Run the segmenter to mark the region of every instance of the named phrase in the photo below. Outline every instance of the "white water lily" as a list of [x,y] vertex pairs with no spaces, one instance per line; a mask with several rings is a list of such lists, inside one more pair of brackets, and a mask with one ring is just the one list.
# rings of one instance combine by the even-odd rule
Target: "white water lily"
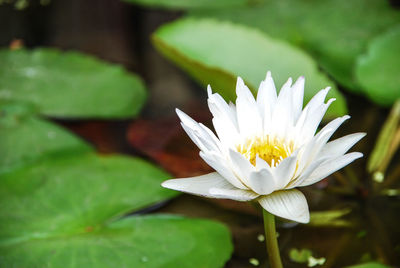
[[302,193],[295,188],[309,185],[317,182],[362,156],[360,152],[345,153],[366,134],[356,133],[328,142],[335,131],[349,116],[340,117],[330,122],[316,134],[317,129],[327,109],[334,99],[324,102],[329,88],[319,91],[303,109],[304,77],[300,77],[293,85],[290,78],[282,87],[278,97],[270,72],[268,72],[265,80],[261,82],[256,100],[240,76],[237,80],[236,91],[237,95],[236,106],[231,103],[227,104],[220,95],[212,92],[208,86],[208,104],[213,117],[212,121],[218,137],[208,128],[177,109],[177,113],[181,120],[181,125],[192,140],[199,147],[201,158],[217,172],[195,177],[169,180],[162,183],[163,187],[206,197],[230,199],[241,201],[257,201],[267,211],[277,216],[303,223],[309,222],[309,211],[306,199]]

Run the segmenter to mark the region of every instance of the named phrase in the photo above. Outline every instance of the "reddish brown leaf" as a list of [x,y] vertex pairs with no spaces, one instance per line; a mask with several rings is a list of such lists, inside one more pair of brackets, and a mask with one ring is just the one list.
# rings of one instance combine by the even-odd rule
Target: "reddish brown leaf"
[[[140,151],[156,161],[165,169],[173,175],[177,177],[185,177],[199,175],[211,172],[212,170],[199,156],[199,150],[193,142],[187,137],[186,133],[182,130],[178,117],[163,118],[154,120],[147,120],[143,119],[135,121],[130,125],[127,137],[130,144],[136,149]],[[199,107],[193,104],[188,114],[196,120],[206,124],[211,121],[210,116],[205,114],[203,111],[208,111],[207,107]],[[195,113],[191,112],[195,109]]]

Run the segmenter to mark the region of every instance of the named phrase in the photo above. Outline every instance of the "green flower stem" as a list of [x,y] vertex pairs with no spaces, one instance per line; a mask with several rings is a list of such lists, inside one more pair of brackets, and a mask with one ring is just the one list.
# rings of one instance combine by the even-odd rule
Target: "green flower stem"
[[265,232],[266,246],[269,259],[270,267],[273,268],[283,268],[280,256],[275,225],[275,216],[263,209],[262,208],[263,212],[264,226]]

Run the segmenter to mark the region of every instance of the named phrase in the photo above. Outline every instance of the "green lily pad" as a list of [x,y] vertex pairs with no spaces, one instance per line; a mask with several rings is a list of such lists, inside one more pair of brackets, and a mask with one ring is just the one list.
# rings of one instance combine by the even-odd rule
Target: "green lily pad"
[[238,7],[242,7],[248,5],[252,5],[257,4],[265,0],[222,0],[218,1],[212,0],[167,0],[169,1],[161,0],[123,0],[124,2],[141,5],[146,7],[167,9],[178,10],[188,9],[211,8],[217,8]]
[[78,156],[49,159],[33,165],[0,175],[0,243],[29,240],[38,237],[44,237],[85,232],[89,228],[95,228],[114,218],[119,217],[127,213],[173,197],[178,193],[162,188],[160,185],[169,175],[152,165],[140,159],[118,156],[98,156],[90,153]]
[[357,57],[365,51],[368,41],[390,27],[397,24],[400,19],[400,12],[390,7],[389,2],[384,0],[373,0],[369,1],[359,0],[327,0],[323,1],[315,0],[281,0],[277,1],[267,1],[263,4],[246,8],[194,11],[189,14],[204,17],[211,17],[238,23],[257,28],[274,37],[286,40],[310,53],[329,74],[342,84],[353,91],[360,92],[359,86],[355,80],[353,71]]
[[143,267],[154,268],[158,267],[169,268],[184,267],[193,268],[202,267],[217,268],[222,267],[229,258],[232,251],[232,245],[228,229],[221,224],[209,220],[187,219],[181,217],[164,215],[152,215],[150,216],[136,216],[105,224],[99,229],[79,234],[60,237],[50,237],[43,239],[34,239],[23,243],[5,246],[0,246],[0,261],[4,267],[93,267],[99,268],[106,267]]
[[63,118],[124,118],[135,116],[140,110],[144,103],[146,93],[142,81],[135,75],[128,73],[120,66],[109,64],[90,56],[75,52],[62,52],[57,50],[40,48],[42,49],[28,50],[22,49],[13,51],[6,49],[0,50],[0,100],[28,102],[37,106],[40,113],[47,116]]
[[204,19],[186,18],[163,26],[154,33],[153,42],[156,48],[169,59],[186,71],[195,79],[204,85],[211,84],[213,90],[219,93],[228,100],[235,100],[235,85],[237,76],[241,76],[254,91],[258,88],[259,83],[265,78],[266,71],[270,70],[279,89],[289,77],[297,78],[304,75],[306,79],[305,99],[307,101],[321,89],[328,86],[332,87],[329,96],[337,99],[328,111],[328,115],[335,116],[346,113],[346,106],[344,98],[336,89],[334,83],[321,73],[313,59],[300,50],[286,43],[273,39],[259,31],[247,27],[210,19]]
[[232,245],[228,229],[221,224],[206,220],[186,219],[173,216],[158,215],[121,218],[125,214],[148,206],[175,196],[176,192],[164,189],[160,185],[169,175],[140,159],[118,156],[97,156],[93,154],[85,154],[78,157],[48,159],[30,166],[0,175],[0,263],[6,267],[74,267],[222,267],[232,252]]
[[400,99],[400,26],[398,26],[371,41],[369,45],[367,53],[361,57],[358,62],[356,72],[359,83],[361,84],[368,97],[373,101],[385,106],[390,106],[398,99]]
[[53,157],[56,155],[62,155],[79,154],[85,152],[89,152],[93,150],[90,145],[85,142],[71,133],[56,125],[48,121],[35,117],[31,107],[19,104],[3,103],[0,107],[0,172],[12,169],[32,162],[39,159],[47,157]]

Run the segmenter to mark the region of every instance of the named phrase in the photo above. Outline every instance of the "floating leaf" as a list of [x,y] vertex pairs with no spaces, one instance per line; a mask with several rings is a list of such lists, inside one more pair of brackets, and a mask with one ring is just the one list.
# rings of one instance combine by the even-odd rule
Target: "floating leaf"
[[185,9],[199,9],[210,8],[212,9],[217,8],[240,7],[257,4],[265,0],[221,0],[217,1],[213,0],[167,0],[169,1],[161,0],[123,0],[124,2],[141,5],[148,7],[154,8],[171,9],[173,10],[178,9],[178,10]]
[[367,53],[360,58],[358,62],[356,72],[358,80],[363,89],[371,100],[379,104],[386,106],[390,106],[398,99],[400,99],[400,26],[398,26],[376,38],[370,42]]
[[[391,7],[386,0],[373,0],[369,1],[359,0],[327,0],[323,1],[315,0],[281,0],[277,1],[268,1],[258,6],[243,8],[200,11],[195,11],[190,14],[205,17],[212,17],[239,23],[257,28],[274,37],[284,39],[297,46],[303,48],[316,58],[319,64],[333,77],[348,88],[359,92],[359,87],[353,77],[353,71],[357,57],[363,53],[369,40],[383,31],[399,22],[400,13]],[[222,36],[224,41],[226,36]],[[240,53],[249,53],[244,51]]]
[[336,227],[347,227],[352,226],[351,222],[347,220],[341,219],[340,218],[350,213],[351,209],[344,208],[346,209],[334,210],[327,211],[311,212],[310,215],[310,221],[309,225],[311,226],[315,226]]
[[38,118],[31,113],[33,113],[29,107],[19,104],[6,104],[2,103],[0,107],[0,171],[9,170],[18,166],[24,165],[40,158],[50,157],[61,154],[65,154],[80,153],[92,151],[92,148],[86,143],[77,137],[58,126],[50,122]]
[[181,217],[156,215],[143,217],[139,216],[119,219],[125,214],[174,196],[175,192],[160,187],[160,183],[170,176],[142,160],[119,156],[100,157],[93,154],[86,154],[79,157],[56,158],[0,175],[0,263],[7,267],[39,267],[45,265],[49,267],[58,267],[67,265],[73,267],[221,267],[230,256],[232,249],[229,232],[226,227],[212,221],[180,218]]
[[94,267],[98,268],[107,267],[143,267],[154,268],[158,267],[169,268],[184,267],[193,268],[202,267],[217,268],[222,267],[229,257],[232,251],[232,246],[228,229],[221,224],[209,220],[187,219],[181,217],[164,215],[152,215],[150,216],[136,216],[105,224],[97,229],[89,229],[79,234],[54,237],[44,237],[10,245],[0,245],[1,254],[0,261],[4,267],[59,267]]
[[7,100],[29,102],[37,106],[41,114],[54,117],[93,118],[124,118],[136,115],[143,105],[145,98],[145,90],[142,82],[138,77],[125,71],[122,67],[105,63],[93,57],[76,52],[63,52],[52,49],[18,50],[13,50],[2,49],[0,53],[0,100]]
[[166,173],[140,159],[118,156],[112,156],[100,157],[93,154],[85,154],[80,156],[57,158],[47,160],[25,168],[19,169],[11,173],[6,173],[0,176],[0,238],[3,243],[28,240],[33,238],[84,232],[88,228],[95,228],[111,219],[166,199],[176,195],[176,193],[161,187],[160,183],[170,176]]
[[285,43],[271,38],[257,30],[242,26],[210,19],[204,19],[186,18],[166,25],[157,30],[153,36],[153,42],[157,49],[167,57],[181,67],[203,85],[210,84],[214,90],[230,100],[235,100],[235,85],[237,76],[241,76],[253,90],[257,89],[260,81],[264,79],[267,70],[271,70],[279,89],[289,76],[296,79],[303,74],[306,78],[306,84],[305,97],[308,101],[317,91],[328,86],[334,87],[330,92],[330,97],[334,97],[338,100],[333,103],[327,114],[331,116],[343,115],[346,111],[346,107],[344,99],[330,80],[319,71],[315,62],[310,57],[300,50]]
[[222,267],[232,253],[232,245],[228,229],[217,222],[162,215],[132,217],[120,219],[126,214],[170,198],[178,194],[159,186],[169,175],[143,160],[121,156],[98,156],[92,153],[92,148],[83,141],[50,122],[36,118],[33,107],[12,103],[0,103],[0,146],[1,150],[0,175],[0,266],[14,267],[84,267]]

